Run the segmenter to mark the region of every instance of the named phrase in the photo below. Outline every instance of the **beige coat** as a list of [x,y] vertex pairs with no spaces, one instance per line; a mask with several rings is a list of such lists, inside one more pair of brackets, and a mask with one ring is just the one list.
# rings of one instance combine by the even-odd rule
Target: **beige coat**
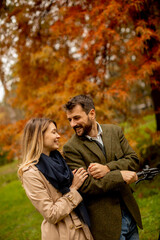
[[73,210],[82,200],[82,198],[78,191],[72,189],[70,192],[62,196],[62,194],[50,184],[41,172],[34,165],[24,168],[23,179],[23,186],[29,199],[35,207],[40,213],[44,218],[41,226],[42,236],[42,240],[87,240],[85,239],[91,240],[93,239],[90,232],[88,227],[83,223],[81,221],[74,212]]

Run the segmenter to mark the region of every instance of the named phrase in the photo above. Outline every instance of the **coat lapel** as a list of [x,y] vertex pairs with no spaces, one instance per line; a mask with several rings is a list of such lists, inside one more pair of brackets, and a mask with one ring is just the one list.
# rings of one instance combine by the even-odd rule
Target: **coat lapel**
[[84,137],[80,137],[80,138],[83,142],[86,147],[93,153],[97,156],[100,161],[101,164],[106,164],[106,161],[109,162],[113,160],[114,160],[114,154],[112,152],[112,136],[110,132],[108,130],[107,125],[103,125],[102,123],[101,127],[103,132],[102,134],[102,138],[105,149],[106,150],[107,160],[106,159],[102,151],[99,147],[95,142],[90,141]]
[[100,163],[104,164],[106,163],[106,159],[102,151],[96,143],[92,141],[87,140],[83,140],[85,141],[83,142],[86,147],[100,159]]
[[102,138],[103,142],[106,152],[107,158],[107,162],[109,162],[113,160],[114,156],[112,156],[112,147],[111,149],[112,143],[112,137],[107,128],[105,127],[107,126],[101,125],[103,133],[102,134]]

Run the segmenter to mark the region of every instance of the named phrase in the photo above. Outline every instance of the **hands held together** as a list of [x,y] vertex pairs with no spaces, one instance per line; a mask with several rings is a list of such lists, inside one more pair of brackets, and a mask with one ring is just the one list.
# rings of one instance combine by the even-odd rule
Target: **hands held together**
[[[86,171],[84,168],[75,169],[73,172],[74,177],[73,180],[72,184],[70,188],[74,188],[77,190],[78,190],[88,176],[88,175],[92,175],[93,178],[98,179],[99,179],[105,176],[111,170],[106,166],[108,165],[104,165],[97,163],[91,163]],[[121,170],[120,172],[124,181],[128,184],[130,184],[138,180],[138,177],[136,173],[137,172],[125,170]]]
[[72,172],[74,176],[71,187],[69,188],[76,188],[74,189],[78,190],[88,176],[89,174],[93,176],[93,178],[98,179],[104,177],[105,174],[110,171],[108,167],[105,165],[100,164],[96,163],[91,163],[87,170],[86,170],[83,168],[76,169],[73,171]]

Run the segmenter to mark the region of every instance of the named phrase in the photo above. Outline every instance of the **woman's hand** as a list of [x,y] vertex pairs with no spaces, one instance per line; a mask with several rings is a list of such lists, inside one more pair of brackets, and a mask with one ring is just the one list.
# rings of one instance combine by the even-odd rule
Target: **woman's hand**
[[73,171],[72,172],[74,176],[71,187],[69,188],[73,188],[77,190],[78,190],[88,176],[88,172],[83,168],[78,168],[80,169],[76,169]]

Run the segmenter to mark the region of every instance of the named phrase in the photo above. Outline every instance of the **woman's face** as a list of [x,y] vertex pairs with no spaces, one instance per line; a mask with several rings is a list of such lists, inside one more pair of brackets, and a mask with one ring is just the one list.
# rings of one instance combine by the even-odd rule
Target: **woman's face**
[[43,139],[43,153],[46,153],[44,154],[49,155],[51,151],[57,150],[59,146],[59,140],[60,136],[57,131],[57,129],[54,123],[51,122],[48,127],[44,134]]

